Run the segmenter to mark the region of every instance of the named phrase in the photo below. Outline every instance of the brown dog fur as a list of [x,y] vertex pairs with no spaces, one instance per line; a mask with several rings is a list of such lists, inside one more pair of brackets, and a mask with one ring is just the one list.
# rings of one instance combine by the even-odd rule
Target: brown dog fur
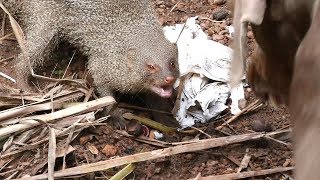
[[320,166],[320,143],[318,143],[320,136],[320,113],[318,104],[320,101],[320,81],[318,77],[320,70],[320,61],[316,59],[320,57],[320,37],[318,33],[320,29],[320,7],[315,0],[268,0],[267,5],[262,24],[258,25],[252,25],[253,33],[257,42],[257,46],[251,60],[249,61],[247,71],[247,76],[249,83],[256,94],[263,97],[274,96],[280,96],[285,98],[290,110],[291,116],[294,126],[295,160],[296,164],[295,179],[301,180],[310,179],[320,179],[320,172],[318,169]]

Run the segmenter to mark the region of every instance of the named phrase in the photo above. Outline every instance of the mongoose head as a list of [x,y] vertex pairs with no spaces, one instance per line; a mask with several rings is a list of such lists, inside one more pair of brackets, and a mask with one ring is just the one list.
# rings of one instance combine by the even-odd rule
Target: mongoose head
[[[173,85],[176,80],[179,76],[178,57],[178,50],[176,44],[166,43],[162,43],[164,44],[158,42],[157,45],[151,45],[147,48],[137,48],[129,49],[128,54],[128,67],[133,69],[138,68],[133,71],[141,75],[142,84],[135,84],[139,86],[137,89],[142,89],[153,92],[161,97],[166,98],[170,97],[173,93]],[[139,64],[134,65],[136,61]]]

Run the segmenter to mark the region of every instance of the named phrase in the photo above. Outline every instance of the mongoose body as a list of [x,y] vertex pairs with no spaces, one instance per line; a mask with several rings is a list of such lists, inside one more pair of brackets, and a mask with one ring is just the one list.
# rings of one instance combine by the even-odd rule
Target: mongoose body
[[[160,25],[157,20],[152,6],[150,0],[128,0],[124,1],[112,0],[27,0],[22,1],[21,8],[18,13],[18,22],[22,25],[26,38],[26,48],[33,68],[36,69],[44,65],[44,61],[45,57],[50,57],[55,46],[62,40],[67,41],[79,48],[82,53],[88,57],[88,68],[93,78],[99,94],[102,96],[111,95],[116,91],[124,93],[134,93],[146,91],[151,91],[162,97],[170,97],[172,93],[172,85],[179,74],[177,60],[178,51],[176,45],[171,43],[165,39]],[[19,55],[16,68],[18,84],[21,87],[28,85],[28,79],[30,72],[27,66],[27,62]]]

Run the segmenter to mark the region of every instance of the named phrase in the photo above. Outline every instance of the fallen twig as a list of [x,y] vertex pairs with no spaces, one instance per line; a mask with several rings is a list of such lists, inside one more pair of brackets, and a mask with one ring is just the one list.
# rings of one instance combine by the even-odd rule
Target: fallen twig
[[[147,152],[140,153],[132,155],[126,156],[98,162],[61,170],[54,173],[54,177],[62,177],[71,176],[98,171],[102,171],[111,168],[123,165],[130,163],[140,162],[170,156],[183,153],[197,151],[211,148],[218,147],[241,142],[258,139],[266,136],[267,135],[271,135],[280,133],[284,133],[283,132],[261,133],[255,133],[239,135],[218,138],[201,140],[193,143],[166,148]],[[34,176],[25,178],[26,179],[32,180],[35,179],[45,179],[48,177],[48,173]]]
[[144,136],[136,137],[127,133],[126,131],[120,130],[116,130],[116,132],[126,137],[129,137],[140,142],[141,142],[152,145],[160,147],[168,147],[173,144],[167,142],[161,141],[154,139],[149,138]]
[[105,97],[84,103],[71,107],[64,109],[48,114],[33,116],[34,117],[23,118],[20,124],[11,125],[0,129],[0,137],[8,135],[15,132],[27,129],[32,127],[37,126],[40,124],[39,120],[45,122],[47,122],[65,117],[66,117],[80,113],[85,113],[91,111],[97,110],[98,109],[115,103],[115,102],[114,98],[110,96]]
[[6,20],[6,14],[4,11],[3,15],[1,31],[1,36],[4,36],[5,32],[5,26],[6,22],[5,24]]
[[252,108],[260,104],[262,102],[259,100],[257,100],[253,102],[243,109],[242,110],[242,111],[232,117],[224,123],[216,128],[217,130],[221,130],[225,125],[230,123],[234,121],[236,119],[241,115],[247,112]]
[[14,79],[11,77],[1,72],[0,71],[0,76],[1,76],[13,82],[14,83],[16,83],[15,79]]
[[[26,145],[18,150],[17,150],[0,155],[0,159],[7,158],[23,152],[29,150],[37,149],[41,144],[45,143],[50,139],[48,138],[41,138],[41,140],[33,143],[31,144]],[[90,113],[82,115],[75,117],[71,117],[76,119],[76,122],[75,122],[70,126],[62,131],[61,131],[56,134],[56,137],[60,137],[65,135],[69,130],[73,130],[73,127],[80,123],[77,123],[82,120],[93,120],[95,119],[94,116],[93,112],[90,112]],[[75,130],[74,134],[83,130],[86,127],[82,127],[79,129]],[[67,120],[68,121],[72,120],[71,119]],[[102,121],[104,119],[103,117]],[[101,120],[99,119],[100,120],[96,120],[97,121]]]
[[202,130],[198,128],[194,127],[191,126],[191,128],[196,130],[203,134],[209,138],[212,138],[212,136],[206,133]]
[[238,173],[234,173],[228,174],[211,176],[203,177],[198,178],[198,180],[225,180],[236,179],[240,179],[252,177],[265,175],[277,173],[282,172],[289,171],[294,169],[294,167],[280,167],[278,168],[270,169],[255,171],[251,171]]
[[14,59],[14,56],[13,56],[3,59],[0,60],[0,64],[7,61]]
[[54,168],[56,157],[56,146],[57,148],[56,141],[56,136],[55,132],[53,128],[49,127],[49,142],[48,159],[48,180],[53,180],[54,178]]
[[[186,74],[180,77],[180,80],[177,92],[177,96],[174,107],[172,111],[172,114],[177,114],[178,110],[179,112],[180,106],[180,101],[184,86],[185,82],[188,77],[192,75],[192,73],[187,73],[189,74]],[[185,24],[184,25],[185,27]]]
[[[251,155],[248,154],[248,152],[244,155],[244,156],[237,171],[237,173],[240,173],[243,169],[247,168],[251,158]],[[248,151],[248,149],[246,150],[247,151]]]
[[13,35],[13,33],[10,33],[1,37],[0,38],[0,42],[4,40]]
[[71,92],[68,94],[62,95],[54,98],[54,102],[50,102],[50,99],[43,99],[42,101],[33,103],[23,106],[21,106],[6,110],[0,113],[0,122],[8,119],[13,118],[31,113],[39,111],[49,110],[52,108],[52,104],[56,110],[64,105],[60,102],[68,101],[83,96],[83,93],[82,93],[78,91],[73,91],[75,92]]

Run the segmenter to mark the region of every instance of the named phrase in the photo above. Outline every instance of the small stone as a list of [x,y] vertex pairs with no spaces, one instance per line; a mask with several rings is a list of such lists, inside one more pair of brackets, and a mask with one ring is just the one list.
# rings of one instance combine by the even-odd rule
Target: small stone
[[216,5],[220,5],[218,6],[225,4],[227,0],[215,0],[212,2]]
[[193,156],[192,154],[189,154],[185,155],[185,158],[189,160],[190,160],[194,157]]
[[229,14],[229,12],[228,11],[223,9],[220,9],[218,10],[214,12],[213,12],[212,16],[214,20],[220,21],[226,18]]
[[263,120],[254,120],[254,122],[252,124],[252,130],[256,132],[264,132],[262,131],[268,132],[272,131],[272,128],[270,124],[266,121],[262,119]]
[[123,151],[128,154],[133,154],[134,152],[134,147],[130,146],[126,146],[126,149]]

